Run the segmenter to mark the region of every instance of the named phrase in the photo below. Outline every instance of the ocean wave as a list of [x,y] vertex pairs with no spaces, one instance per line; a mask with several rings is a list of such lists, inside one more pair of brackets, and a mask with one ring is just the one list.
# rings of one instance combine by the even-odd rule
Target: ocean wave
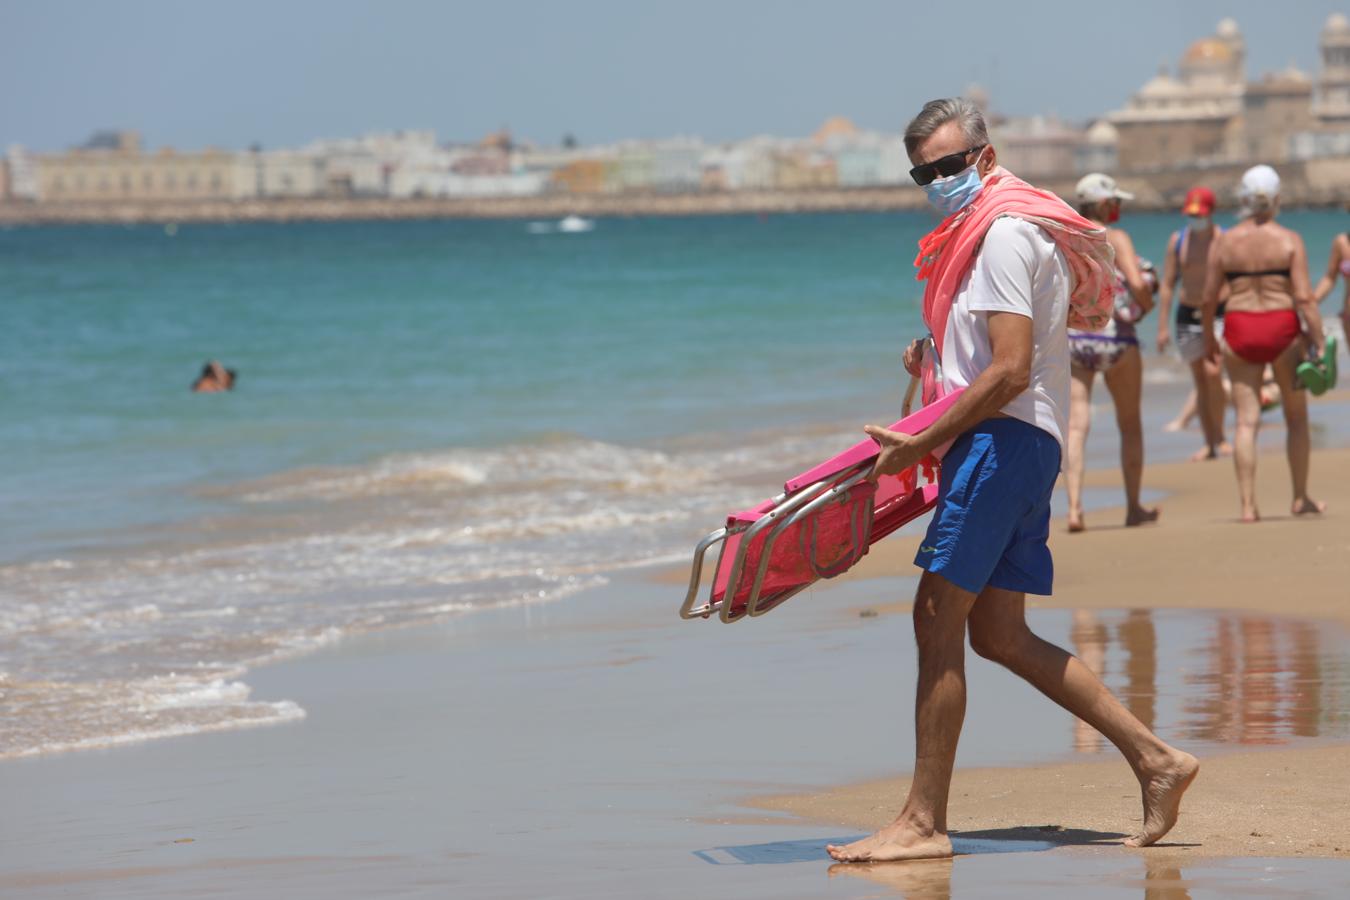
[[795,433],[765,432],[734,446],[699,446],[696,441],[658,450],[560,436],[521,446],[394,455],[353,467],[297,470],[217,489],[213,499],[237,507],[225,529],[213,518],[177,524],[170,539],[147,538],[123,553],[36,561],[0,567],[7,600],[0,608],[0,687],[11,725],[0,738],[0,758],[105,746],[160,737],[291,721],[304,715],[295,703],[254,701],[243,677],[255,666],[311,652],[357,633],[433,622],[483,609],[552,602],[603,583],[608,571],[683,557],[691,540],[718,523],[727,510],[774,492],[777,478],[857,439],[834,430],[814,428]]
[[682,479],[703,479],[708,473],[685,466],[660,451],[576,439],[485,449],[457,449],[439,453],[395,454],[363,465],[300,469],[235,485],[212,488],[209,494],[259,504],[301,500],[336,500],[426,492],[451,492],[482,487],[498,492],[553,487],[569,484],[607,485],[616,490],[640,490]]

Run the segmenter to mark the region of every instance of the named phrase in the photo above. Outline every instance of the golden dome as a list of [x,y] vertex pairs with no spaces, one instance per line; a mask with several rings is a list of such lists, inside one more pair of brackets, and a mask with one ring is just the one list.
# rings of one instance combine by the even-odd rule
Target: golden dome
[[1186,51],[1182,59],[1182,65],[1226,64],[1232,62],[1234,57],[1232,49],[1224,42],[1216,38],[1203,38],[1192,43]]
[[484,149],[492,149],[505,151],[509,151],[513,145],[513,141],[508,129],[504,128],[496,132],[490,133],[480,141],[479,146]]
[[837,116],[827,119],[813,136],[814,141],[822,143],[833,137],[847,138],[855,136],[859,133],[857,127],[846,117]]

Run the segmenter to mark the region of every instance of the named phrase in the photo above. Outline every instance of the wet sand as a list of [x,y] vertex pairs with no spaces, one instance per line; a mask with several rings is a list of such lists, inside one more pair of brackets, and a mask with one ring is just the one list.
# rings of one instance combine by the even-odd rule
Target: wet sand
[[[1178,860],[1222,856],[1350,858],[1350,823],[1347,823],[1342,802],[1329,802],[1328,798],[1350,796],[1350,748],[1342,745],[1306,749],[1265,750],[1202,759],[1201,776],[1184,798],[1183,815],[1177,827],[1156,846],[1145,851],[1122,851],[1123,826],[1139,819],[1139,787],[1122,761],[1008,768],[957,769],[951,795],[951,826],[953,833],[967,839],[1049,842],[1057,846],[1110,847],[1122,852],[1174,855]],[[788,812],[809,820],[870,831],[890,821],[902,802],[909,783],[907,776],[812,793],[758,797],[747,802],[760,809]]]
[[[679,621],[674,597],[635,576],[562,603],[465,616],[437,627],[375,633],[250,675],[260,698],[294,697],[309,713],[302,722],[0,764],[0,895],[21,897],[368,896],[804,897],[955,896],[1077,897],[1089,883],[1096,896],[1139,897],[1140,885],[1184,887],[1195,897],[1228,895],[1258,876],[1283,889],[1321,889],[1350,883],[1350,868],[1329,860],[1270,860],[1305,848],[1251,838],[1242,846],[1193,830],[1179,859],[1124,851],[1116,843],[1139,817],[1108,748],[1084,746],[1071,718],[983,660],[972,660],[970,716],[960,756],[963,816],[956,863],[903,872],[831,865],[823,850],[880,817],[898,785],[872,786],[892,764],[885,749],[913,746],[906,706],[913,691],[913,652],[904,617],[849,614],[878,594],[913,590],[913,578],[826,584],[749,626]],[[1258,717],[1259,732],[1231,732],[1226,708],[1187,708],[1191,696],[1223,696],[1228,682],[1209,670],[1209,644],[1233,625],[1226,613],[1101,610],[1095,622],[1107,634],[1096,654],[1111,684],[1152,709],[1161,733],[1210,733],[1210,747],[1254,738],[1293,748],[1287,758],[1324,779],[1319,802],[1344,793],[1322,743],[1350,726],[1326,715],[1337,694],[1310,697],[1295,677],[1282,680],[1282,695],[1240,698]],[[1285,751],[1208,759],[1239,782],[1223,800],[1246,833],[1252,816],[1293,819],[1305,795],[1284,793]],[[1345,632],[1309,629],[1304,621],[1251,617],[1275,645],[1322,642],[1311,656],[1278,655],[1277,665],[1350,694]],[[894,712],[837,702],[840,688],[878,675],[893,674]],[[1074,641],[1077,612],[1037,609],[1033,625],[1057,641]],[[836,781],[862,782],[853,812],[812,787]],[[1163,659],[1184,656],[1186,672],[1160,663],[1140,684],[1141,659]],[[1331,844],[1333,839],[1304,829],[1290,834]],[[776,808],[744,797],[786,797]],[[1277,784],[1270,798],[1252,794],[1267,782]],[[1249,864],[1215,856],[1255,853]],[[1088,798],[1067,802],[1069,786]]]
[[[1165,491],[1160,525],[1125,530],[1122,508],[1098,509],[1087,514],[1088,532],[1069,535],[1062,520],[1054,522],[1051,542],[1056,564],[1056,595],[1028,600],[1031,608],[1225,609],[1350,622],[1350,449],[1314,450],[1310,490],[1329,505],[1325,516],[1292,518],[1287,465],[1282,454],[1264,453],[1258,464],[1258,498],[1264,521],[1256,525],[1240,524],[1232,461],[1152,465],[1145,474],[1145,488]],[[1350,797],[1350,744],[1307,749],[1284,749],[1204,759],[1201,775],[1186,797],[1180,822],[1166,840],[1171,852],[1212,855],[1310,856],[1350,858],[1350,828],[1342,802],[1327,799]],[[1095,837],[1138,815],[1138,788],[1123,762],[1072,763],[1016,769],[958,769],[953,786],[952,827],[967,834],[997,833],[1072,844],[1119,841],[1119,837]],[[903,800],[909,779],[897,778],[810,793],[756,798],[755,807],[791,812],[806,819],[871,830],[889,821]],[[878,547],[847,577],[884,578],[910,574],[918,538],[900,537]],[[857,607],[844,614],[908,615],[908,602]],[[1118,470],[1089,472],[1088,484],[1104,488],[1119,486]],[[897,768],[905,767],[913,749],[906,745],[895,750]],[[897,698],[896,709],[908,713],[909,696]],[[1350,698],[1339,698],[1340,715],[1350,708]]]

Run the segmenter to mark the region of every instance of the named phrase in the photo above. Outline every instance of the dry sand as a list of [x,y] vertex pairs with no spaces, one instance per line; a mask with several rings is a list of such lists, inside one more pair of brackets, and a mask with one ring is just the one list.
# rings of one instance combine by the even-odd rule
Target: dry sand
[[[1350,449],[1315,450],[1309,490],[1329,505],[1325,515],[1294,518],[1289,514],[1290,494],[1288,470],[1282,455],[1263,455],[1258,465],[1258,498],[1264,521],[1252,526],[1239,523],[1236,482],[1231,461],[1150,465],[1144,478],[1144,487],[1167,492],[1159,524],[1125,530],[1123,508],[1088,512],[1086,533],[1068,535],[1062,520],[1052,524],[1051,544],[1056,570],[1054,597],[1028,598],[1029,606],[1090,609],[1157,608],[1247,609],[1290,616],[1333,619],[1350,623]],[[916,574],[912,562],[919,539],[902,537],[877,546],[849,576],[866,578]],[[1118,470],[1088,472],[1088,486],[1111,487],[1121,484]],[[905,606],[877,607],[879,612],[909,611]]]
[[[1159,525],[1124,530],[1122,508],[1089,513],[1087,533],[1068,535],[1062,521],[1054,522],[1051,542],[1056,562],[1056,595],[1032,599],[1029,605],[1097,609],[1142,608],[1210,608],[1350,621],[1350,449],[1315,450],[1310,491],[1330,506],[1321,517],[1291,518],[1288,470],[1282,454],[1267,454],[1258,461],[1258,497],[1265,520],[1257,525],[1240,524],[1232,462],[1155,464],[1146,471],[1144,487],[1167,492]],[[1350,796],[1350,744],[1240,753],[1204,760],[1200,777],[1185,799],[1181,821],[1163,843],[1185,855],[1316,856],[1350,858],[1350,822],[1344,813]],[[1117,843],[1140,817],[1138,787],[1124,763],[1069,763],[1030,768],[957,770],[950,807],[952,827],[970,837],[1026,838],[1076,844]],[[889,821],[904,800],[908,776],[806,794],[757,798],[750,805],[789,812],[811,820],[871,830]],[[879,546],[847,577],[870,578],[912,574],[917,538],[898,538]],[[1089,472],[1089,485],[1119,485],[1119,470]],[[908,614],[908,603],[871,607],[880,614]],[[906,746],[895,755],[906,760],[912,751]],[[857,607],[840,614],[858,616]]]

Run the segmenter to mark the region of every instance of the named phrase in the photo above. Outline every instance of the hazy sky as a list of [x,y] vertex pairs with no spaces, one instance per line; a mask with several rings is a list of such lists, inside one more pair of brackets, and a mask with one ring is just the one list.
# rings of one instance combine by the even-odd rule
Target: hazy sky
[[1081,119],[1117,107],[1164,62],[1173,65],[1188,43],[1211,32],[1225,14],[1236,18],[1248,43],[1248,77],[1292,62],[1315,73],[1319,32],[1330,11],[1350,12],[1350,0],[1122,0],[1112,3],[1017,0],[920,3],[872,0],[794,3],[783,0],[577,0],[496,2],[449,0],[172,0],[0,0],[0,148],[14,141],[42,151],[78,143],[94,128],[137,128],[149,145],[244,147],[256,140],[269,148],[380,129],[433,128],[443,140],[475,138],[506,124],[519,137],[555,144],[567,132],[586,142],[692,133],[716,140],[765,133],[807,135],[829,114],[845,114],[864,127],[898,131],[925,99],[957,93],[974,80],[988,87],[996,109],[1013,114],[1050,111]]

